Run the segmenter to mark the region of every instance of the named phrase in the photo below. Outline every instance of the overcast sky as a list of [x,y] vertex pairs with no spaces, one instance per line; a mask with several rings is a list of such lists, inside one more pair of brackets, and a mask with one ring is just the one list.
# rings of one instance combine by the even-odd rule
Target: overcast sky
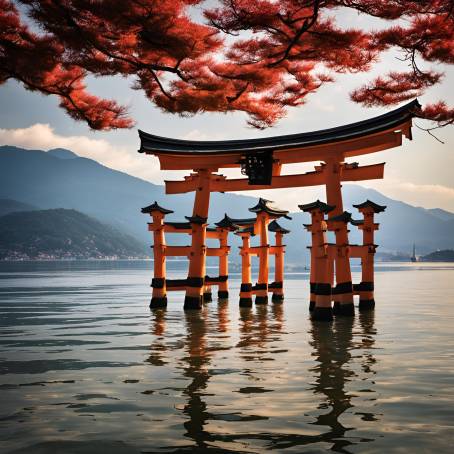
[[[132,129],[107,132],[92,132],[85,124],[72,120],[60,109],[56,98],[25,91],[19,83],[10,81],[0,87],[0,144],[18,145],[25,148],[46,150],[51,148],[60,147],[71,149],[81,156],[90,157],[105,165],[156,183],[180,176],[177,172],[161,172],[156,158],[136,153],[139,146],[137,129],[168,137],[207,140],[263,137],[316,130],[357,121],[384,113],[386,109],[366,109],[349,101],[349,92],[377,74],[386,72],[393,67],[402,68],[395,55],[389,54],[377,66],[372,74],[346,75],[337,78],[336,83],[327,85],[308,98],[307,104],[299,108],[290,110],[288,116],[271,129],[260,131],[252,129],[246,125],[246,116],[241,113],[217,114],[201,114],[189,119],[163,113],[148,102],[142,92],[130,89],[132,80],[117,78],[89,79],[89,88],[95,94],[116,100],[127,105],[137,125]],[[386,162],[385,179],[362,184],[374,188],[386,195],[415,205],[429,208],[438,207],[454,211],[454,126],[434,131],[446,144],[441,144],[424,132],[413,127],[413,141],[405,140],[402,147],[369,155],[355,160],[363,163]],[[295,209],[297,204],[311,201],[315,196],[322,195],[320,188],[304,189],[295,190],[262,191],[262,195],[278,202],[286,208]],[[422,104],[443,99],[454,105],[454,70],[444,68],[446,75],[443,83],[419,98]],[[424,126],[424,122],[415,119],[416,124]],[[308,166],[301,166],[301,170],[307,170]]]

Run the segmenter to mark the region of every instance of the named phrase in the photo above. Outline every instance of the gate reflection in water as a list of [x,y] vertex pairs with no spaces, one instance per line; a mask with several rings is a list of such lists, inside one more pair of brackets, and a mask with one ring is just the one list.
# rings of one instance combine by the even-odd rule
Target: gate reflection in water
[[[454,310],[447,297],[454,294],[453,265],[382,266],[377,271],[377,309],[369,313],[358,313],[352,318],[337,318],[331,323],[311,323],[307,309],[308,273],[288,274],[284,303],[240,308],[237,300],[209,303],[198,311],[181,311],[181,294],[164,309],[148,311],[149,262],[134,268],[100,268],[85,263],[83,268],[54,268],[27,269],[28,264],[16,265],[14,270],[5,271],[0,263],[0,452],[43,454],[61,452],[124,454],[162,452],[238,452],[261,453],[272,448],[278,452],[315,452],[376,453],[412,450],[416,452],[452,452],[454,410],[452,406],[454,383]],[[231,276],[232,295],[238,295],[240,275]],[[176,269],[172,277],[180,278],[182,273]]]
[[[208,308],[203,311],[189,311],[184,313],[186,332],[184,355],[179,362],[184,375],[190,382],[183,392],[187,399],[181,410],[187,419],[184,423],[185,435],[196,443],[186,447],[201,453],[214,445],[231,445],[232,451],[237,443],[243,444],[243,449],[252,448],[257,442],[266,449],[284,450],[316,444],[327,447],[336,452],[350,452],[347,447],[360,443],[371,442],[373,438],[349,436],[348,431],[355,428],[344,426],[340,420],[344,412],[353,407],[351,400],[355,395],[345,387],[351,380],[361,382],[365,388],[360,392],[369,393],[370,411],[355,414],[365,421],[379,421],[379,416],[372,411],[375,398],[373,375],[376,361],[373,355],[376,331],[374,324],[374,312],[360,313],[357,322],[358,334],[353,335],[355,320],[348,317],[338,318],[333,324],[312,322],[309,328],[311,354],[315,362],[314,366],[309,368],[308,389],[313,392],[318,402],[316,413],[299,415],[309,424],[317,427],[315,435],[303,435],[288,433],[255,431],[247,424],[241,426],[242,430],[232,433],[228,430],[210,431],[208,426],[210,421],[243,422],[270,420],[273,416],[266,416],[267,408],[262,408],[261,415],[238,413],[211,413],[204,398],[212,395],[207,391],[209,380],[218,372],[210,369],[213,353],[223,348],[208,348],[206,336],[209,324],[213,328],[213,321],[217,322],[218,333],[228,333],[230,321],[227,302],[218,303],[215,319],[208,320]],[[283,353],[287,351],[269,347],[269,342],[278,342],[285,329],[285,307],[282,303],[269,306],[259,306],[239,309],[239,340],[237,344],[240,358],[246,363],[264,364],[272,359],[269,353]],[[166,309],[160,309],[153,312],[152,333],[165,336],[165,325]],[[165,363],[165,347],[157,342],[151,347],[154,353],[150,358],[151,364],[160,365]],[[268,393],[274,390],[255,386],[240,388],[242,394]],[[236,372],[253,380],[260,380],[255,372],[256,368],[252,366]],[[223,429],[231,429],[227,424]]]

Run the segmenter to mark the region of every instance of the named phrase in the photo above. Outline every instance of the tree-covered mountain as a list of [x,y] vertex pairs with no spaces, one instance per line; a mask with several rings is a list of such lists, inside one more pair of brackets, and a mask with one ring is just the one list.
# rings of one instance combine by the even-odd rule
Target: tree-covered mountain
[[450,249],[448,250],[439,250],[426,255],[421,257],[419,261],[432,262],[454,262],[454,250]]
[[120,258],[135,257],[147,257],[147,251],[145,246],[133,238],[80,212],[70,209],[52,209],[31,211],[13,212],[0,217],[0,259],[27,259],[78,258],[82,259],[116,257]]
[[[193,194],[165,195],[163,187],[106,167],[93,160],[79,157],[64,159],[52,153],[36,150],[27,150],[4,145],[0,150],[0,198],[8,198],[43,208],[65,208],[78,210],[111,225],[141,241],[151,244],[151,236],[147,229],[148,217],[140,213],[140,208],[156,200],[162,205],[175,211],[168,219],[181,221],[184,215],[191,215]],[[435,212],[390,199],[374,190],[347,183],[344,187],[345,208],[351,210],[358,217],[357,212],[350,205],[362,202],[369,198],[377,203],[387,205],[387,211],[377,216],[380,227],[376,239],[381,252],[401,251],[410,253],[415,242],[418,254],[424,254],[434,250],[454,247],[454,220],[449,220],[449,212]],[[300,212],[292,214],[293,221],[281,221],[292,232],[286,237],[288,263],[308,263],[307,247],[310,237],[301,224],[309,222],[309,215]],[[233,194],[214,193],[211,198],[209,222],[215,222],[221,219],[226,212],[235,217],[246,217],[250,215],[248,208],[256,204],[256,198]],[[189,239],[184,235],[179,237],[172,235],[168,242],[174,241],[179,244],[189,244]],[[360,234],[352,227],[352,242],[360,242]],[[235,248],[239,243],[234,235],[232,259],[238,259]],[[304,204],[312,200],[301,200]]]

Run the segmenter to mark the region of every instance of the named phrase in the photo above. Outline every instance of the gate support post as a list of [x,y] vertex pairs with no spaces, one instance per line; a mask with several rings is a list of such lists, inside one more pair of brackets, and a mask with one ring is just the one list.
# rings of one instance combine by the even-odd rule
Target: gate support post
[[374,232],[379,229],[379,224],[374,222],[374,215],[384,211],[386,207],[367,200],[366,202],[353,206],[359,210],[363,215],[363,221],[356,223],[359,229],[363,231],[363,246],[366,250],[361,259],[362,271],[362,277],[361,282],[358,287],[360,299],[359,304],[359,310],[362,311],[374,309],[375,305],[374,292],[374,258],[377,246],[374,243]]
[[269,215],[265,212],[261,212],[257,214],[257,226],[260,237],[259,256],[259,270],[258,281],[256,287],[256,293],[255,304],[268,304],[268,289],[269,267],[269,255],[268,232]]
[[315,321],[331,321],[333,318],[331,303],[331,280],[332,282],[329,248],[326,238],[327,225],[324,219],[324,214],[333,211],[334,207],[326,204],[317,200],[316,202],[303,205],[299,205],[300,210],[311,213],[311,224],[305,227],[312,232],[311,259],[311,275],[314,280],[311,290],[313,292],[315,300],[313,309],[311,312],[311,318]]
[[347,222],[329,222],[334,218],[340,217],[343,213],[343,205],[341,187],[341,175],[345,164],[341,163],[339,159],[328,159],[323,167],[323,171],[325,178],[327,201],[329,205],[335,206],[334,210],[329,214],[328,220],[328,224],[333,226],[335,232],[337,253],[335,259],[336,287],[335,293],[336,299],[339,303],[338,309],[335,314],[349,316],[354,315],[353,292],[349,254],[348,229]]
[[164,218],[166,214],[174,213],[172,210],[168,210],[158,205],[156,201],[152,205],[142,208],[141,212],[150,214],[152,218],[153,222],[148,224],[148,229],[153,232],[153,246],[154,268],[154,275],[151,286],[153,288],[152,293],[152,297],[150,303],[150,309],[161,308],[167,306],[166,284],[166,253],[165,255],[166,246],[164,230]]
[[250,238],[253,233],[253,228],[246,228],[238,230],[235,234],[239,235],[242,239],[242,246],[240,249],[240,253],[242,260],[242,277],[240,291],[239,307],[252,307],[252,285],[251,266],[250,243]]
[[195,196],[193,212],[192,216],[187,218],[191,224],[192,234],[192,239],[191,250],[189,256],[189,267],[184,305],[184,309],[201,309],[203,302],[203,295],[204,283],[206,272],[206,232],[210,195],[210,188],[211,172],[205,168],[197,171],[198,181]]
[[223,254],[219,256],[219,276],[224,279],[219,283],[218,292],[218,299],[228,299],[229,295],[228,288],[228,259],[229,253],[228,240],[228,236],[229,230],[222,228],[218,228],[219,236],[219,245],[223,252]]

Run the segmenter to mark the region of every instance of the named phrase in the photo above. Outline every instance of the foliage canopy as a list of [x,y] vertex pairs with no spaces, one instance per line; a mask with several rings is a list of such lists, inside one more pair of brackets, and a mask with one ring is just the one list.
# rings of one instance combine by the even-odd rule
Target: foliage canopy
[[[454,64],[454,0],[448,0],[236,0],[219,0],[214,8],[207,7],[201,0],[0,0],[0,85],[10,79],[20,81],[26,89],[57,96],[63,109],[74,119],[84,121],[93,129],[102,130],[131,127],[133,123],[125,107],[112,100],[100,98],[86,91],[86,76],[121,76],[133,79],[133,88],[144,92],[148,99],[164,111],[186,115],[207,112],[243,111],[249,115],[248,123],[259,128],[271,126],[286,113],[287,108],[303,104],[310,93],[314,93],[325,83],[334,82],[336,74],[368,72],[385,52],[397,49],[408,66],[404,72],[393,69],[351,92],[351,99],[366,106],[388,106],[419,96],[444,78],[439,66]],[[343,10],[353,10],[362,16],[383,19],[384,26],[374,30],[341,26],[338,19]],[[425,106],[418,115],[436,122],[438,126],[453,123],[454,110],[441,101]],[[194,20],[194,6],[202,9],[204,21]]]

